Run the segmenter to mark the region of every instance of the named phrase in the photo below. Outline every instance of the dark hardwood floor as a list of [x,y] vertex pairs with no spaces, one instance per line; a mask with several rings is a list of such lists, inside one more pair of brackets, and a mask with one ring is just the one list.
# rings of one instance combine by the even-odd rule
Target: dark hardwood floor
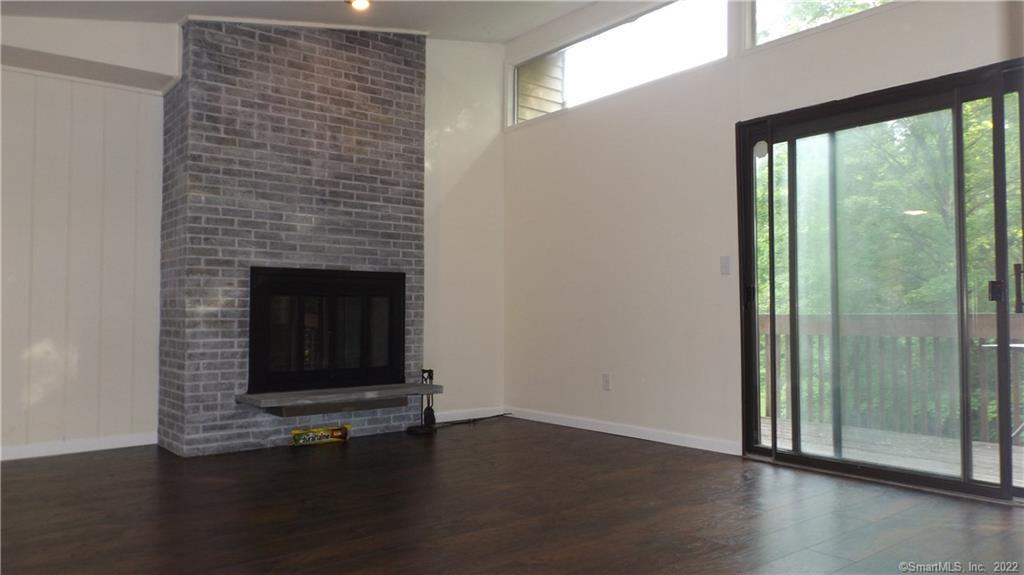
[[898,573],[900,561],[980,561],[991,574],[994,561],[1024,561],[1024,509],[967,500],[794,470],[717,454],[590,432],[504,418],[444,429],[431,439],[400,434],[354,439],[350,444],[276,449],[184,460],[152,446],[2,463],[2,569],[4,574],[131,573],[788,573]]

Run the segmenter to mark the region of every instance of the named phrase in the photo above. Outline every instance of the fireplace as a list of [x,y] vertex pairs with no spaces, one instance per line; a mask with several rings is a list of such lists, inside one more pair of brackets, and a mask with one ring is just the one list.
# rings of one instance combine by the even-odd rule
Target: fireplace
[[[192,456],[290,444],[293,428],[352,424],[353,436],[399,431],[420,418],[420,395],[433,391],[418,383],[423,360],[424,227],[424,92],[426,40],[420,35],[231,22],[192,21],[182,24],[183,77],[164,97],[164,176],[161,237],[161,299],[159,444],[177,454]],[[385,275],[318,271],[326,268],[405,273],[386,281]],[[308,86],[289,92],[286,103],[266,86]],[[289,61],[315,62],[317,67],[284,65],[281,43],[286,42]],[[223,55],[230,52],[233,65],[226,67]],[[252,270],[252,266],[290,270]]]
[[248,394],[384,385],[405,383],[405,273],[253,267],[250,273],[250,364]]

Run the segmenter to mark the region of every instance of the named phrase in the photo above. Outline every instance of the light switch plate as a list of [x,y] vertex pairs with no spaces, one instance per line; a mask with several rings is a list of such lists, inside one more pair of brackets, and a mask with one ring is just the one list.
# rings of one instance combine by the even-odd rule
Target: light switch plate
[[731,256],[720,256],[720,275],[726,276],[731,275]]

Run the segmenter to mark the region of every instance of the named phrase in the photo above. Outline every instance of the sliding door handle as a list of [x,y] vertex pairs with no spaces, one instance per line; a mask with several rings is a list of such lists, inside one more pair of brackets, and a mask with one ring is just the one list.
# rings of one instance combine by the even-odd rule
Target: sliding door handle
[[997,280],[993,280],[988,282],[988,300],[994,302],[999,302],[1003,301],[1004,297],[1003,283]]
[[1024,287],[1021,286],[1024,284],[1024,264],[1020,263],[1014,263],[1014,270],[1015,292],[1015,313],[1019,314],[1024,313]]

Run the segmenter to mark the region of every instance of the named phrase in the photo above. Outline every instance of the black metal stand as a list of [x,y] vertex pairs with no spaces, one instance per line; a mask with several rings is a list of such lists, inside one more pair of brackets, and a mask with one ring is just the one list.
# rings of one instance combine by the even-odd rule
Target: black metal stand
[[[433,395],[422,395],[421,398],[425,399],[426,405],[421,414],[421,424],[408,427],[405,432],[414,435],[432,435],[436,433],[436,419],[433,408]],[[421,369],[421,383],[425,385],[429,385],[433,384],[433,369]]]

